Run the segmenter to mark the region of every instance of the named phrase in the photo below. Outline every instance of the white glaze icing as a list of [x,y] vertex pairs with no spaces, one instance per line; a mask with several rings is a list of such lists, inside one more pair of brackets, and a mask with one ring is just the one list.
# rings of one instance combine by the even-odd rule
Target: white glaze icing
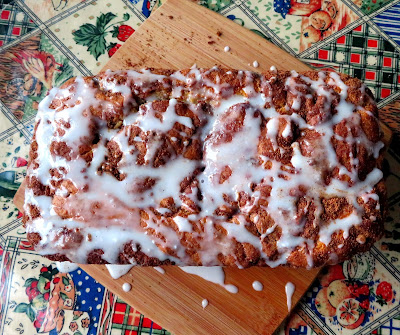
[[124,292],[128,292],[130,291],[132,287],[131,284],[127,283],[124,283],[122,286],[122,288]]
[[202,302],[202,306],[204,310],[208,305],[209,303],[207,299],[203,299]]
[[130,264],[126,265],[110,264],[106,264],[106,267],[110,274],[113,279],[117,279],[128,273],[129,271],[129,270],[134,266]]
[[258,281],[254,281],[252,284],[253,289],[256,291],[262,291],[263,289],[263,285],[262,283]]
[[184,232],[192,232],[193,228],[191,223],[190,225],[189,219],[178,216],[177,216],[173,218],[174,222],[177,224],[179,231]]
[[67,261],[65,262],[56,262],[56,266],[59,272],[64,273],[72,272],[78,269],[79,268],[78,264],[74,263],[72,263]]
[[[91,107],[106,111],[112,108],[109,102],[95,99],[96,90],[81,78],[76,78],[75,93],[72,97],[68,89],[53,89],[38,107],[36,136],[39,167],[29,169],[29,175],[37,177],[42,184],[54,190],[53,183],[59,180],[71,180],[78,193],[72,195],[64,185],[56,189],[56,196],[66,197],[66,207],[77,213],[72,219],[62,219],[57,213],[51,197],[34,195],[31,189],[27,188],[25,209],[30,203],[40,209],[40,217],[29,222],[28,232],[40,232],[42,239],[39,247],[41,254],[54,254],[61,250],[69,259],[85,264],[87,255],[93,250],[103,249],[102,259],[115,264],[123,244],[130,242],[134,251],[141,250],[148,256],[183,264],[194,264],[181,243],[182,234],[192,234],[193,238],[201,237],[195,227],[199,219],[204,218],[204,233],[199,243],[198,254],[203,265],[215,265],[219,254],[232,255],[232,238],[239,242],[253,244],[269,267],[284,264],[292,251],[299,247],[304,250],[310,267],[312,263],[313,240],[299,236],[305,226],[296,206],[299,196],[297,190],[301,186],[307,189],[307,198],[313,200],[316,207],[314,225],[319,225],[319,217],[323,210],[320,197],[344,196],[354,208],[352,214],[345,218],[333,220],[319,227],[319,242],[329,244],[333,233],[342,231],[345,239],[351,227],[360,224],[364,208],[357,203],[359,196],[366,204],[370,199],[377,201],[378,197],[372,190],[375,184],[382,179],[382,172],[375,167],[362,182],[357,175],[358,159],[351,156],[351,171],[338,162],[331,138],[342,139],[332,131],[335,125],[345,119],[348,128],[361,125],[357,107],[346,101],[347,87],[336,73],[329,74],[328,84],[339,87],[341,99],[332,118],[311,126],[297,113],[282,115],[275,110],[270,95],[255,92],[252,72],[239,71],[238,78],[246,83],[243,95],[235,95],[229,85],[211,81],[194,66],[187,75],[177,72],[170,76],[171,80],[184,82],[185,85],[174,84],[167,108],[162,115],[153,107],[160,97],[151,94],[140,107],[134,98],[139,92],[146,93],[154,83],[168,87],[165,76],[154,74],[147,70],[141,72],[128,71],[126,75],[127,84],[118,84],[110,72],[99,82],[103,88],[113,94],[122,94],[123,123],[121,129],[107,129],[104,119],[82,116]],[[195,130],[194,118],[176,114],[183,100],[189,111],[203,123],[196,136],[204,143],[203,161],[191,160],[171,152],[172,157],[160,168],[153,168],[156,153],[164,142],[163,136],[177,124],[181,129],[178,135],[171,137],[171,142],[182,142],[185,147],[190,141],[177,138]],[[295,96],[291,106],[285,106],[286,111],[299,110],[302,98],[310,95],[301,92],[306,89],[326,99],[324,106],[328,109],[334,98],[332,92],[325,83],[326,74],[320,72],[318,80],[312,80],[293,71],[286,81],[287,90]],[[278,143],[278,137],[291,138],[293,122],[301,131],[310,130],[320,133],[321,139],[310,157],[303,156],[298,142],[293,142],[290,149],[285,149]],[[275,222],[258,237],[246,229],[249,223],[246,217],[262,201],[268,201],[264,208]],[[120,181],[111,174],[99,171],[109,153],[106,144],[115,142],[122,154],[118,169],[124,179]],[[265,121],[266,135],[274,151],[283,156],[287,150],[293,150],[289,165],[259,154],[256,146],[261,136]],[[250,196],[233,220],[220,219],[213,216],[216,209],[226,206],[226,197],[237,202],[242,191]],[[76,248],[64,249],[63,240],[55,241],[59,230],[66,226],[81,230],[86,241]],[[77,147],[85,142],[94,124],[100,129],[99,142],[93,149],[93,157],[89,165],[79,157]],[[176,205],[194,214],[177,215],[170,219],[177,228],[176,232],[148,208],[152,208],[163,215],[171,214],[170,210],[160,206],[160,201],[171,197]],[[269,260],[262,248],[262,239],[274,232],[278,226],[282,230],[277,245],[280,256],[274,261]],[[218,143],[218,134],[225,132],[227,123],[240,115],[239,105],[244,107],[246,113],[241,129],[234,133],[230,141]],[[348,183],[335,178],[327,186],[318,167],[321,159],[331,168],[338,167],[340,176],[348,175],[354,183],[350,188]],[[370,142],[362,130],[358,137],[347,136],[346,141],[351,144],[363,144],[374,158],[378,157],[383,144]],[[61,141],[72,147],[71,160],[50,153],[50,143]],[[134,138],[135,145],[145,145],[144,164],[138,164],[139,153],[129,140],[133,127],[138,127],[142,133]],[[185,177],[190,177],[197,168],[205,168],[196,176],[197,184],[182,192],[180,184]],[[67,108],[56,112],[49,106],[56,97],[68,97]],[[200,93],[211,106],[212,114],[203,115],[196,102]],[[149,189],[139,193],[135,189],[144,178],[152,178],[156,183]],[[268,197],[251,188],[252,184],[266,184],[272,188]],[[227,239],[214,240],[216,223],[227,231]],[[228,165],[232,173],[224,183],[218,183],[221,170]],[[106,210],[91,215],[91,206],[99,204]],[[202,212],[195,213],[188,201],[197,202]],[[59,169],[61,177],[51,176],[50,169]],[[140,218],[140,209],[145,209],[149,219]],[[300,76],[307,84],[299,84],[294,80]],[[195,196],[198,189],[203,197],[200,202]],[[261,84],[268,88],[274,78]],[[279,135],[279,126],[283,121],[285,126]],[[166,248],[174,250],[174,254],[164,252]],[[162,235],[148,234],[150,229]],[[257,223],[260,217],[256,215],[253,222]],[[62,136],[57,132],[61,129],[65,132]],[[60,126],[64,122],[70,126]],[[141,222],[145,221],[145,230]]]
[[223,287],[228,291],[235,294],[238,292],[238,288],[234,285],[230,284],[225,284],[225,274],[223,268],[219,266],[204,267],[204,266],[199,267],[197,266],[183,266],[185,267],[180,267],[183,271],[187,273],[196,275],[206,280],[219,285]]
[[162,274],[165,274],[165,270],[161,267],[157,266],[158,267],[154,267],[155,270]]
[[285,291],[287,299],[287,307],[289,312],[290,312],[292,305],[292,297],[294,293],[295,289],[295,285],[291,282],[287,282],[285,286]]

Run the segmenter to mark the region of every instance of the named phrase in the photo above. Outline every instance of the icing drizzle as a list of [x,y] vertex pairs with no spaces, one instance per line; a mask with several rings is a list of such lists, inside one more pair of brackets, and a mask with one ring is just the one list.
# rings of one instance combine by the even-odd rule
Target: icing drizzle
[[[168,76],[147,71],[105,72],[92,80],[77,78],[69,88],[51,90],[39,107],[35,137],[37,152],[29,168],[28,177],[46,191],[41,193],[36,187],[27,187],[25,209],[28,216],[28,232],[40,232],[41,239],[38,249],[43,254],[63,253],[74,262],[85,263],[89,254],[98,248],[103,250],[102,258],[110,263],[116,263],[124,245],[130,244],[132,250],[129,260],[134,266],[139,262],[139,252],[162,261],[185,265],[230,265],[247,266],[251,264],[275,266],[287,263],[291,253],[300,251],[306,258],[306,266],[313,267],[313,248],[331,244],[332,234],[341,234],[343,243],[349,235],[350,228],[361,224],[366,204],[372,203],[376,212],[368,218],[373,222],[379,212],[379,198],[373,188],[382,178],[382,172],[376,167],[360,178],[357,150],[366,150],[366,157],[378,157],[382,143],[362,131],[362,114],[376,121],[373,114],[348,101],[348,88],[337,74],[320,72],[316,80],[292,72],[285,80],[284,85],[288,96],[285,104],[278,107],[272,89],[278,74],[274,68],[273,76],[261,77],[249,71],[234,72],[242,91],[236,93],[228,81],[234,74],[215,68],[203,70],[194,67],[188,71],[176,72]],[[345,216],[323,218],[327,200],[342,197],[349,211]],[[348,162],[340,159],[337,148],[345,142],[351,147]],[[61,237],[59,233],[66,229],[80,237],[75,240]],[[302,109],[309,101],[314,101],[313,108],[304,115]],[[364,235],[356,241],[366,242]],[[267,248],[268,243],[273,244],[273,251]],[[33,216],[33,208],[41,214]],[[311,234],[304,234],[306,227]]]

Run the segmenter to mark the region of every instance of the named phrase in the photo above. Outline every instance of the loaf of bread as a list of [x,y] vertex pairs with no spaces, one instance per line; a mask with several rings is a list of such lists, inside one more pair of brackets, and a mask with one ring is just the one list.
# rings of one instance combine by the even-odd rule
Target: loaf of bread
[[194,67],[183,71],[155,70],[105,72],[93,77],[74,78],[58,89],[52,89],[40,105],[31,146],[25,198],[24,219],[29,239],[37,251],[53,260],[83,263],[128,263],[153,266],[166,264],[211,266],[218,265],[243,267],[288,265],[298,267],[314,267],[341,261],[366,250],[382,235],[386,193],[380,168],[383,144],[377,117],[377,108],[370,91],[358,80],[343,74],[312,71],[301,73],[272,70],[263,74],[218,68],[200,69]]

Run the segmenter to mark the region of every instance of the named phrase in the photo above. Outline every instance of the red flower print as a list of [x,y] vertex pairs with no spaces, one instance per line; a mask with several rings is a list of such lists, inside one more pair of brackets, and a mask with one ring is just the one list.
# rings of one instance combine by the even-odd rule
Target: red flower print
[[393,294],[392,285],[389,283],[385,281],[382,281],[378,286],[376,290],[377,301],[382,305],[387,304],[387,302],[391,301]]
[[365,284],[360,287],[359,288],[357,291],[358,294],[361,295],[369,295],[369,286],[366,284]]
[[56,284],[60,282],[60,278],[58,277],[57,277],[53,279],[53,283]]
[[44,300],[48,301],[49,299],[49,294],[50,296],[49,292],[46,292],[46,294],[45,292],[43,296]]
[[110,48],[108,52],[109,57],[112,57],[115,53],[121,46],[121,44],[116,44]]
[[117,38],[121,41],[126,41],[130,35],[134,32],[134,29],[128,25],[122,24],[128,21],[130,17],[129,13],[123,13],[121,21],[115,22],[117,15],[111,12],[106,13],[101,13],[96,19],[96,26],[90,23],[86,23],[80,26],[77,30],[72,33],[74,41],[78,44],[87,47],[87,50],[97,61],[100,56],[104,54],[108,51],[110,58],[114,52],[118,49],[119,45],[114,43],[106,44],[105,36],[111,33],[113,38]]
[[40,270],[40,272],[47,272],[48,270],[48,268],[46,267],[42,267]]
[[68,307],[72,307],[73,302],[72,299],[68,298],[64,300],[64,306]]
[[46,314],[46,310],[40,310],[37,312],[36,319],[42,322],[44,319]]
[[368,296],[370,294],[369,290],[369,286],[367,284],[363,284],[360,286],[359,287],[357,283],[352,284],[354,285],[349,286],[349,289],[353,296],[354,295],[355,297],[359,297],[360,295],[364,295]]
[[46,315],[46,310],[40,310],[37,312],[36,319],[34,322],[34,326],[39,329],[43,323],[44,319]]
[[90,321],[88,317],[85,318],[81,320],[81,324],[83,328],[88,328],[90,323]]
[[35,320],[34,323],[35,324],[33,324],[36,329],[40,329],[41,325],[41,322],[39,320]]
[[70,323],[69,328],[72,332],[75,332],[78,328],[78,324],[74,321]]
[[364,310],[368,310],[369,306],[369,301],[370,300],[366,299],[360,303],[360,307],[364,309]]
[[28,297],[30,302],[32,302],[33,299],[40,294],[40,293],[36,286],[37,286],[37,282],[33,282],[36,283],[35,287],[29,286],[26,289],[26,293]]
[[19,157],[16,161],[16,167],[22,167],[27,165],[28,164],[27,160],[23,159],[25,158]]
[[127,25],[121,25],[120,27],[119,25],[117,39],[123,42],[125,42],[135,31],[131,26]]

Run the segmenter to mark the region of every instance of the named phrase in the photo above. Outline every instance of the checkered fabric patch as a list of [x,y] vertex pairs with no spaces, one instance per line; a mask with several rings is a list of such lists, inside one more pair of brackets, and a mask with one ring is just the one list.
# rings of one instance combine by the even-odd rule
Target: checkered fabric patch
[[12,3],[12,2],[0,0],[0,47],[10,42],[31,31],[37,27],[33,22],[17,5]]
[[301,304],[308,305],[308,307],[316,313],[322,320],[326,319],[321,315],[320,314],[316,308],[316,306],[314,302],[317,295],[322,286],[320,285],[319,281],[315,281],[314,284],[301,299]]
[[372,334],[377,335],[396,335],[400,334],[400,315],[397,315],[392,319],[376,330],[372,332]]
[[400,66],[399,53],[391,43],[383,39],[372,27],[367,24],[363,24],[346,34],[336,39],[336,41],[326,45],[307,58],[311,58],[320,61],[330,62],[340,64],[341,71],[363,80],[372,91],[378,101],[388,97],[400,88],[400,76],[397,72],[398,67]]
[[399,2],[393,6],[375,17],[373,20],[378,26],[400,46],[400,2]]
[[117,299],[114,310],[112,321],[112,335],[139,335],[143,334],[156,335],[169,335],[170,333],[157,324],[152,321],[148,318],[144,317],[140,312],[131,307],[121,300]]

